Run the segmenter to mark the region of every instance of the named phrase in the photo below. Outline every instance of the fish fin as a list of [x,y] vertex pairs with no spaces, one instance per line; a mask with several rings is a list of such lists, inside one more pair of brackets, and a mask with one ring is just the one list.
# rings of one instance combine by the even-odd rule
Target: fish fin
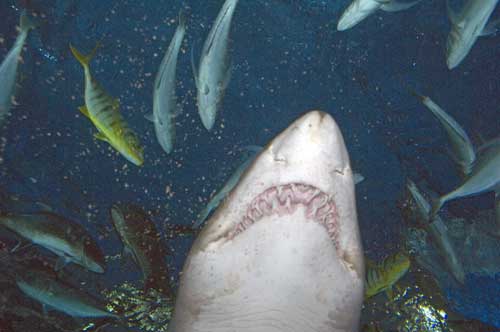
[[127,246],[123,246],[122,253],[122,257],[126,257],[127,256],[131,257],[132,261],[137,265],[139,266],[139,261],[133,251]]
[[90,62],[95,55],[97,51],[97,50],[100,46],[100,43],[97,43],[93,50],[89,53],[90,54],[85,55],[81,53],[75,48],[70,44],[70,49],[75,58],[77,59],[84,68],[88,68],[90,63]]
[[429,214],[429,222],[432,222],[435,218],[437,214],[443,205],[445,200],[444,201],[443,197],[439,197],[441,198],[433,199],[432,201],[432,205],[431,210]]
[[500,29],[500,18],[489,22],[485,27],[481,33],[480,36],[489,36],[493,35],[497,33],[498,29]]
[[496,138],[485,142],[483,138],[481,143],[482,144],[478,147],[476,152],[479,153],[483,153],[490,148],[495,146],[500,145],[500,136]]
[[69,263],[69,259],[65,257],[59,257],[56,262],[54,269],[57,272],[61,270]]
[[444,154],[453,161],[454,164],[458,166],[462,179],[466,178],[469,173],[470,173],[472,169],[472,165],[465,165],[467,164],[461,162],[459,159],[451,149],[450,147],[446,147],[444,150]]
[[113,99],[113,103],[112,104],[113,110],[118,110],[120,106],[120,102],[118,98],[114,98],[116,99]]
[[102,141],[109,142],[108,138],[101,132],[94,133],[94,138],[95,138]]
[[26,11],[27,10],[23,10],[20,17],[20,30],[23,32],[28,31],[37,27],[37,24],[35,23],[27,16]]
[[151,113],[149,113],[145,115],[144,116],[145,119],[149,121],[154,123],[155,121],[154,115],[151,111]]
[[394,292],[392,287],[388,287],[385,291],[385,293],[388,299],[391,301],[394,299]]
[[387,12],[396,12],[406,10],[418,4],[421,0],[417,0],[410,2],[401,2],[393,0],[385,4],[382,4],[381,9]]
[[85,105],[78,108],[78,110],[86,117],[90,119],[90,116],[87,108]]
[[453,9],[450,3],[450,0],[446,0],[447,12],[448,17],[452,25],[458,25],[460,20],[459,14]]
[[242,146],[242,150],[244,150],[255,153],[260,153],[263,149],[263,147],[256,145],[248,145],[243,147]]
[[191,64],[194,77],[195,81],[196,88],[199,89],[199,82],[197,70],[196,63],[195,65],[194,52],[195,45],[194,43],[191,49]]
[[353,180],[355,185],[360,183],[364,181],[365,179],[365,178],[362,174],[358,172],[354,172],[353,175]]
[[47,204],[46,204],[42,202],[36,202],[35,204],[39,207],[40,207],[41,210],[47,212],[53,212],[53,208]]
[[49,309],[47,305],[43,304],[42,305],[42,310],[44,317],[48,318],[48,313]]
[[19,240],[17,244],[10,250],[10,253],[13,253],[18,252],[22,250],[31,246],[32,244],[33,243],[26,242],[23,240]]
[[202,226],[208,215],[210,214],[211,210],[212,209],[206,208],[209,206],[207,205],[198,215],[197,220],[194,222],[192,227],[195,229],[196,229]]
[[496,229],[497,227],[496,232],[500,234],[500,185],[496,187],[495,192],[495,211]]

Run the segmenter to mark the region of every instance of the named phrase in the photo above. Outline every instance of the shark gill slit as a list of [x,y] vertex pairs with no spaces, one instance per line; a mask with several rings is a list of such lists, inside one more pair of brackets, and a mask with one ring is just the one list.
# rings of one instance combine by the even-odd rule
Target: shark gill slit
[[248,206],[246,214],[243,218],[228,235],[228,238],[233,238],[261,219],[268,216],[275,215],[282,216],[294,213],[299,206],[305,207],[305,215],[308,220],[316,222],[323,226],[334,243],[336,249],[340,254],[340,247],[338,239],[339,231],[338,212],[334,199],[324,192],[317,188],[308,184],[292,183],[288,184],[270,187],[255,197]]

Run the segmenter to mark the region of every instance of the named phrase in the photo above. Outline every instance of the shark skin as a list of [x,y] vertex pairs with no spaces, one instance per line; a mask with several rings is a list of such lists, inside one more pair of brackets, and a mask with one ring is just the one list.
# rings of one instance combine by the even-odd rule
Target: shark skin
[[354,332],[358,330],[364,291],[364,259],[357,218],[353,177],[348,154],[339,128],[331,116],[319,111],[311,111],[298,119],[269,143],[246,170],[235,187],[200,232],[189,253],[182,272],[173,315],[168,332],[227,332],[231,331],[248,332]]

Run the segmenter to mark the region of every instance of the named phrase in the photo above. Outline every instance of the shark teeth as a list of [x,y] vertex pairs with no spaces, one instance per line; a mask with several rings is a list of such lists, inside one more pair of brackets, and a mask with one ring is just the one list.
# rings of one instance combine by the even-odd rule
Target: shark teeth
[[339,244],[338,240],[339,228],[337,207],[332,197],[313,186],[299,183],[289,184],[271,187],[255,197],[248,206],[245,216],[243,218],[227,236],[231,239],[247,229],[252,225],[267,216],[275,214],[282,216],[294,213],[299,206],[305,207],[305,215],[307,219],[314,221],[324,226],[330,237],[339,251]]

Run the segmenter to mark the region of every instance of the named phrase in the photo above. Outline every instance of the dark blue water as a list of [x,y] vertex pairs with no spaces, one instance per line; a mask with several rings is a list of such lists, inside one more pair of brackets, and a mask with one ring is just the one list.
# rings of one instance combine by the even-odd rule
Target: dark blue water
[[[116,202],[134,202],[153,212],[153,218],[160,229],[168,222],[190,225],[212,192],[220,187],[240,161],[241,148],[248,145],[263,145],[307,110],[319,109],[330,113],[341,126],[354,168],[367,178],[357,189],[358,214],[365,249],[369,257],[380,258],[401,246],[404,227],[399,206],[407,177],[426,182],[436,191],[443,193],[461,182],[444,150],[445,135],[435,120],[407,90],[412,88],[431,97],[453,115],[474,140],[497,136],[500,128],[499,106],[500,84],[500,36],[480,39],[464,62],[456,70],[448,71],[445,61],[445,43],[449,28],[444,1],[428,0],[407,11],[395,14],[379,12],[346,32],[336,32],[337,19],[350,1],[276,0],[240,1],[232,25],[233,73],[214,132],[209,133],[203,128],[196,109],[195,86],[190,64],[190,53],[192,46],[198,59],[206,35],[222,4],[219,0],[195,1],[114,1],[28,0],[29,11],[38,15],[39,27],[30,33],[23,56],[15,107],[1,135],[4,140],[0,184],[3,190],[46,203],[58,212],[81,222],[92,232],[108,256],[121,252],[118,238],[110,228],[109,207]],[[141,169],[129,163],[106,144],[93,139],[94,127],[76,109],[83,104],[83,70],[68,50],[70,43],[86,53],[98,42],[103,43],[91,65],[92,73],[109,94],[119,98],[123,115],[145,145],[145,165]],[[157,143],[153,127],[144,117],[152,108],[152,88],[157,69],[176,26],[180,8],[187,10],[188,28],[178,66],[178,95],[183,104],[183,112],[178,118],[176,149],[167,156]],[[8,50],[15,40],[21,2],[2,0],[0,4],[0,59]],[[492,195],[449,203],[448,211],[460,216],[492,207]],[[175,272],[182,266],[190,241],[185,239],[171,242],[178,249],[169,261]],[[111,261],[105,280],[110,285],[126,278]],[[473,319],[482,316],[464,309],[463,313]]]

